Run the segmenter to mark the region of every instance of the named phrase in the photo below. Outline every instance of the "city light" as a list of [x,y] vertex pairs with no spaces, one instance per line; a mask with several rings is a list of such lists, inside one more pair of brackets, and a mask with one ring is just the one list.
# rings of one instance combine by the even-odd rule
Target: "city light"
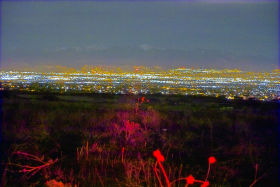
[[60,73],[52,72],[45,73],[33,72],[20,72],[16,71],[0,72],[0,80],[2,83],[2,88],[7,90],[38,91],[47,90],[59,92],[79,92],[125,94],[166,94],[216,96],[224,96],[229,99],[234,99],[237,97],[244,99],[253,98],[261,100],[266,100],[279,99],[280,87],[280,71],[276,70],[269,72],[248,72],[236,70],[222,70],[194,69],[179,68],[161,72],[134,72],[118,73],[105,71],[95,72]]

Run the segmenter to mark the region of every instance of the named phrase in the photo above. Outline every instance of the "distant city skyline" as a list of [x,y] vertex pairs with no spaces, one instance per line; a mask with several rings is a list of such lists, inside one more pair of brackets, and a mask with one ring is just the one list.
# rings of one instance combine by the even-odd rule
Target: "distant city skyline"
[[32,68],[57,65],[78,68],[84,65],[127,66],[159,66],[166,68],[181,66],[198,68],[231,69],[238,69],[248,71],[270,71],[279,67],[278,60],[278,1],[251,0],[247,1],[230,0],[226,2],[219,0],[196,0],[188,1],[178,0],[174,2],[166,0],[143,1],[110,1],[105,2],[94,1],[1,1],[1,68],[16,67],[28,67]]

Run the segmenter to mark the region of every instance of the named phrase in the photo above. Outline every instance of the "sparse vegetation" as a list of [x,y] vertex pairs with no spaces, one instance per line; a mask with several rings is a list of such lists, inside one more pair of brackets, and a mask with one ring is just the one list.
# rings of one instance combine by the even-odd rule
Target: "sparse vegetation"
[[[225,186],[275,186],[278,182],[278,157],[277,153],[278,111],[279,104],[275,102],[246,101],[238,100],[229,101],[222,98],[148,95],[144,97],[135,95],[69,95],[27,94],[15,92],[4,92],[3,97],[2,112],[3,118],[2,125],[3,143],[1,149],[3,154],[1,162],[2,174],[2,186],[149,186],[166,186],[166,177],[169,181],[171,186],[184,186],[193,182],[198,178],[206,179],[197,185]],[[158,148],[164,156],[165,177],[158,167],[158,178],[155,172],[155,164],[157,160],[152,153]],[[214,157],[219,161],[212,165],[210,176],[207,168],[207,158],[210,167]],[[173,183],[177,179],[184,179]]]

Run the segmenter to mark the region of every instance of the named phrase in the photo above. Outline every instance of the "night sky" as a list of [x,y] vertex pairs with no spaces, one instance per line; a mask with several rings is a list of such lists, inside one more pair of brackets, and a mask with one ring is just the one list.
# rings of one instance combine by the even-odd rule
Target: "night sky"
[[33,67],[45,65],[62,65],[72,67],[80,67],[85,64],[92,65],[113,65],[117,66],[128,65],[137,65],[170,67],[179,66],[223,69],[228,68],[236,68],[251,71],[270,71],[278,67],[278,3],[274,1],[232,1],[225,3],[221,0],[207,1],[193,1],[131,1],[109,1],[105,2],[97,1],[93,2],[85,1],[74,2],[70,1],[45,1],[41,2],[25,1],[1,2],[1,63],[2,68],[13,67]]

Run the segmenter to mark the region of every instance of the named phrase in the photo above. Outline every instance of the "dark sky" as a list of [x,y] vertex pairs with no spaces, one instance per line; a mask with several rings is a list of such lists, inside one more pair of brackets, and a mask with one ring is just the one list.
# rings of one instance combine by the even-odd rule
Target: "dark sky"
[[3,1],[1,7],[1,33],[2,67],[12,66],[59,65],[65,65],[71,67],[78,67],[85,64],[96,65],[145,65],[152,66],[156,65],[165,67],[178,66],[214,68],[218,69],[227,68],[238,68],[243,70],[264,71],[269,71],[276,68],[278,64],[278,3],[274,1],[233,1],[211,0],[176,1],[121,1],[94,2],[84,1],[75,2],[71,1],[43,1],[39,2],[29,1]]

